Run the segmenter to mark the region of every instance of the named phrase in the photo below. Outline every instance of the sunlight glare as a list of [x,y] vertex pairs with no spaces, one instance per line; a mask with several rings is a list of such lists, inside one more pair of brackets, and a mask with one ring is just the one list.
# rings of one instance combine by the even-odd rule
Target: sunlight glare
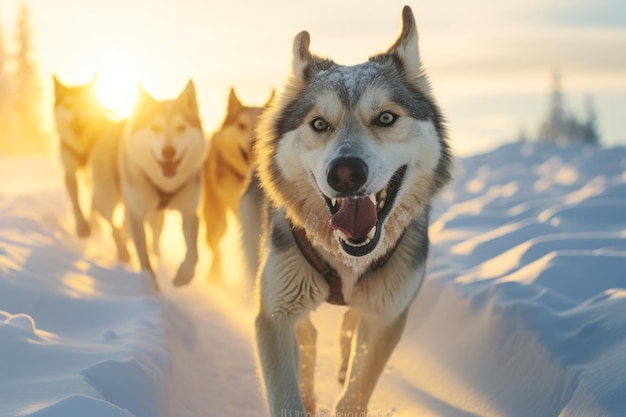
[[99,67],[98,73],[97,90],[98,96],[103,106],[111,111],[114,117],[119,119],[128,117],[132,110],[137,89],[138,79],[138,70],[131,60],[119,53],[112,52],[104,56]]

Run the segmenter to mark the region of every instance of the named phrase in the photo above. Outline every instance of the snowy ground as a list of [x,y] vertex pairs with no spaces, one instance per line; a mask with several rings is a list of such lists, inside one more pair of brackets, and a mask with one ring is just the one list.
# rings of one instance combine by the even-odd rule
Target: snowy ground
[[[434,212],[431,230],[432,248],[428,279],[412,308],[406,333],[378,384],[370,408],[371,416],[432,417],[549,417],[626,416],[626,148],[599,149],[559,148],[512,144],[488,153],[457,161],[457,182],[440,197]],[[249,284],[242,278],[236,254],[222,283],[207,283],[203,277],[211,257],[204,256],[193,284],[178,290],[168,284],[183,254],[175,216],[169,219],[159,272],[164,294],[156,295],[147,276],[114,263],[112,244],[102,232],[86,242],[73,237],[57,161],[2,159],[0,167],[0,416],[64,417],[69,416],[118,417],[266,416],[254,355],[252,323],[255,307]],[[324,305],[313,317],[319,330],[318,343],[317,397],[320,416],[329,416],[340,387],[335,381],[338,353],[338,307]],[[224,245],[235,247],[234,233]]]

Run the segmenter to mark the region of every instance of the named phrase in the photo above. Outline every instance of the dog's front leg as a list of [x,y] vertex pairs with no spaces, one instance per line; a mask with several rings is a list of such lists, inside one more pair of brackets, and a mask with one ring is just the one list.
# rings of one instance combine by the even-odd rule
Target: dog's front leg
[[144,220],[138,217],[129,210],[127,210],[126,217],[128,220],[128,225],[140,264],[141,269],[149,272],[153,280],[156,289],[159,290],[159,288],[155,273],[151,266],[147,246],[144,224]]
[[299,381],[301,396],[308,416],[314,416],[316,411],[314,389],[315,364],[316,360],[316,346],[317,332],[309,316],[308,315],[299,322],[296,328],[296,332],[299,349]]
[[199,219],[194,210],[189,212],[181,212],[182,218],[182,225],[183,233],[186,245],[186,255],[178,270],[174,280],[174,285],[177,286],[187,285],[192,279],[194,275],[198,257],[197,241],[198,237]]
[[66,186],[72,207],[75,221],[75,226],[77,235],[82,238],[90,236],[90,227],[81,209],[79,201],[78,180],[77,182],[78,169],[73,170],[67,169],[64,177]]
[[298,318],[293,315],[281,313],[273,314],[268,312],[261,304],[261,309],[255,321],[257,346],[259,357],[264,379],[271,417],[306,417],[305,409],[300,392],[298,371],[299,363],[298,343],[296,336],[296,326]]
[[388,319],[363,315],[358,323],[349,368],[349,376],[346,381],[342,395],[336,406],[336,413],[344,415],[367,415],[367,407],[374,388],[390,356],[401,337],[406,321],[408,308],[394,318]]
[[341,385],[344,385],[348,368],[353,337],[359,318],[359,313],[353,308],[348,308],[344,314],[340,331],[340,365],[338,373],[338,380]]
[[152,233],[152,239],[151,252],[158,257],[161,255],[160,246],[160,239],[162,232],[164,224],[165,214],[164,210],[158,210],[149,216],[148,221]]

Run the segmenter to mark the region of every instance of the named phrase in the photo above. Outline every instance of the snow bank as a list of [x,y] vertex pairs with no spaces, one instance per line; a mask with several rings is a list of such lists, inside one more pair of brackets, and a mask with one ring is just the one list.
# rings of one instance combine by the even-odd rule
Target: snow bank
[[[4,180],[15,187],[10,196],[3,195],[0,199],[0,416],[124,416],[149,417],[164,416],[166,398],[166,375],[169,362],[159,299],[155,295],[147,276],[130,272],[112,262],[108,253],[97,253],[107,245],[94,245],[90,248],[72,236],[65,219],[64,195],[60,192],[58,169],[49,161],[14,161],[2,162]],[[57,185],[52,192],[41,192],[51,175]],[[27,195],[14,195],[25,190]],[[28,181],[37,177],[37,182]]]
[[[558,148],[527,144],[510,144],[491,152],[457,161],[456,182],[441,196],[434,207],[431,231],[432,246],[428,277],[410,313],[407,330],[375,390],[370,409],[371,416],[518,417],[580,417],[595,416],[622,417],[626,415],[626,199],[626,149]],[[113,245],[102,236],[82,242],[72,237],[57,164],[51,161],[1,160],[0,179],[7,186],[0,189],[0,417],[25,416],[196,416],[201,415],[266,416],[255,364],[252,326],[254,311],[250,294],[237,279],[239,262],[234,259],[221,287],[209,285],[202,279],[208,268],[208,257],[203,255],[197,278],[188,288],[173,289],[168,280],[182,254],[178,239],[168,239],[158,270],[164,294],[156,296],[148,277],[115,264]],[[341,389],[336,380],[339,353],[338,324],[343,309],[325,304],[312,316],[318,330],[317,401],[321,416],[328,416]]]

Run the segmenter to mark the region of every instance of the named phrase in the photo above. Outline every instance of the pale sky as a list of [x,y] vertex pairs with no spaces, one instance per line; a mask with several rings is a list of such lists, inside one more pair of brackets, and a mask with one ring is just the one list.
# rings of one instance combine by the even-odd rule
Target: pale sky
[[[43,81],[50,95],[52,72],[68,84],[87,82],[106,57],[112,54],[120,55],[149,91],[158,98],[172,97],[180,92],[190,77],[195,81],[207,134],[216,129],[223,117],[229,87],[234,86],[244,103],[257,106],[265,102],[272,88],[281,88],[290,69],[292,39],[301,29],[311,32],[311,52],[331,58],[341,64],[355,64],[385,49],[399,36],[402,5],[408,4],[413,8],[418,26],[422,59],[431,79],[435,96],[448,120],[451,140],[458,153],[465,154],[488,149],[514,138],[522,127],[532,138],[547,108],[552,69],[561,69],[567,108],[582,117],[585,96],[591,96],[596,108],[603,144],[626,144],[626,131],[623,127],[626,111],[626,0],[532,0],[503,2],[494,0],[447,0],[410,2],[394,0],[356,1],[319,0],[311,2],[280,0],[250,1],[150,0],[29,0],[34,37],[35,58],[39,63]],[[8,40],[12,34],[18,0],[0,0],[0,12],[4,39]]]

